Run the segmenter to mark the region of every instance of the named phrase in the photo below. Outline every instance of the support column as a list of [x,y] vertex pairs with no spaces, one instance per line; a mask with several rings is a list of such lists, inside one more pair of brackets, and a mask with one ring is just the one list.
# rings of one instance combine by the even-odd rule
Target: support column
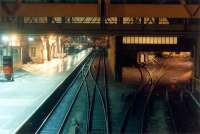
[[116,50],[116,41],[114,36],[110,36],[108,39],[108,59],[109,63],[108,61],[109,65],[109,73],[110,71],[109,77],[110,75],[113,80],[115,77],[115,69],[116,59],[116,55],[115,57],[116,53],[115,54]]
[[50,61],[52,56],[52,52],[51,45],[49,42],[49,41],[48,39],[46,43],[47,49],[47,60]]
[[62,36],[59,36],[58,38],[59,52],[59,58],[63,58],[64,56],[64,44],[62,40]]
[[116,67],[115,72],[115,80],[120,81],[122,80],[122,62],[121,64],[122,59],[121,54],[122,40],[123,37],[121,36],[117,36],[116,39],[116,60],[115,69]]
[[195,90],[199,91],[200,94],[200,41],[196,41],[198,42],[193,46],[193,78],[194,76],[192,84],[192,89]]
[[22,42],[21,40],[22,46],[22,62],[23,64],[27,64],[30,60],[29,53],[29,42],[24,39],[23,40]]
[[119,81],[123,80],[122,79],[122,73],[121,54],[122,38],[122,36],[116,36],[118,37],[112,36],[110,37],[109,38],[109,44],[108,55],[109,67],[110,71],[108,71],[112,74],[110,74],[114,80]]
[[105,27],[105,22],[106,18],[108,15],[108,10],[110,2],[110,0],[98,0],[98,6],[99,10],[100,22],[101,28],[104,29]]
[[47,37],[41,37],[43,48],[42,52],[43,54],[42,53],[43,57],[42,55],[43,59],[44,62],[48,60],[48,52],[47,47],[48,49],[47,44],[48,40]]
[[57,36],[56,41],[57,42],[56,45],[57,58],[60,58],[61,51],[60,50],[60,38],[61,37]]

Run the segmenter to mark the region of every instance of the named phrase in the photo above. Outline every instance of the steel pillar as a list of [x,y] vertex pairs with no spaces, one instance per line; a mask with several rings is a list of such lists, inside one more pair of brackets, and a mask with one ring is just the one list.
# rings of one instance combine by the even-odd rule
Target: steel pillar
[[193,47],[193,56],[192,54],[193,58],[193,73],[192,86],[192,90],[195,91],[199,91],[200,93],[200,41],[199,39]]
[[115,69],[115,80],[117,81],[121,81],[122,79],[122,61],[121,63],[122,59],[121,53],[122,43],[122,38],[124,37],[120,36],[116,36],[116,52],[115,50],[116,55],[114,56],[116,56],[115,60],[116,58]]

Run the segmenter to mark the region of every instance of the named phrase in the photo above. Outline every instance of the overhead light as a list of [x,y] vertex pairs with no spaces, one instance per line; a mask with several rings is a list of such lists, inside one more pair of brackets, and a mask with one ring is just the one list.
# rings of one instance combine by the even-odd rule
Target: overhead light
[[92,40],[88,37],[87,40],[90,41]]
[[32,37],[28,37],[28,41],[32,42],[33,40],[34,42],[34,38]]
[[2,36],[2,41],[4,42],[8,42],[9,41],[9,37],[5,35]]
[[11,37],[12,41],[16,41],[17,37],[16,35],[11,35]]

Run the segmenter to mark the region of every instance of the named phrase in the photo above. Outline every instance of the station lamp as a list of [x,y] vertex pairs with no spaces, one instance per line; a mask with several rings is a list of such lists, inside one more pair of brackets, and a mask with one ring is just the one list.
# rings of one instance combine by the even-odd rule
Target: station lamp
[[87,40],[90,41],[92,40],[88,37]]
[[4,42],[8,42],[9,41],[9,37],[5,35],[2,36],[2,41]]
[[12,41],[16,41],[17,40],[17,36],[15,35],[11,35],[11,39]]
[[34,38],[32,37],[28,37],[28,41],[32,42],[33,40],[34,42]]

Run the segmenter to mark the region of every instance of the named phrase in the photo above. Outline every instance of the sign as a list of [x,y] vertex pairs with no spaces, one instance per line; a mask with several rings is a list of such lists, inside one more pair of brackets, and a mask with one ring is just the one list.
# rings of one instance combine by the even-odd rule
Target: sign
[[12,56],[3,56],[3,71],[5,76],[7,80],[12,80],[13,70],[13,60]]

